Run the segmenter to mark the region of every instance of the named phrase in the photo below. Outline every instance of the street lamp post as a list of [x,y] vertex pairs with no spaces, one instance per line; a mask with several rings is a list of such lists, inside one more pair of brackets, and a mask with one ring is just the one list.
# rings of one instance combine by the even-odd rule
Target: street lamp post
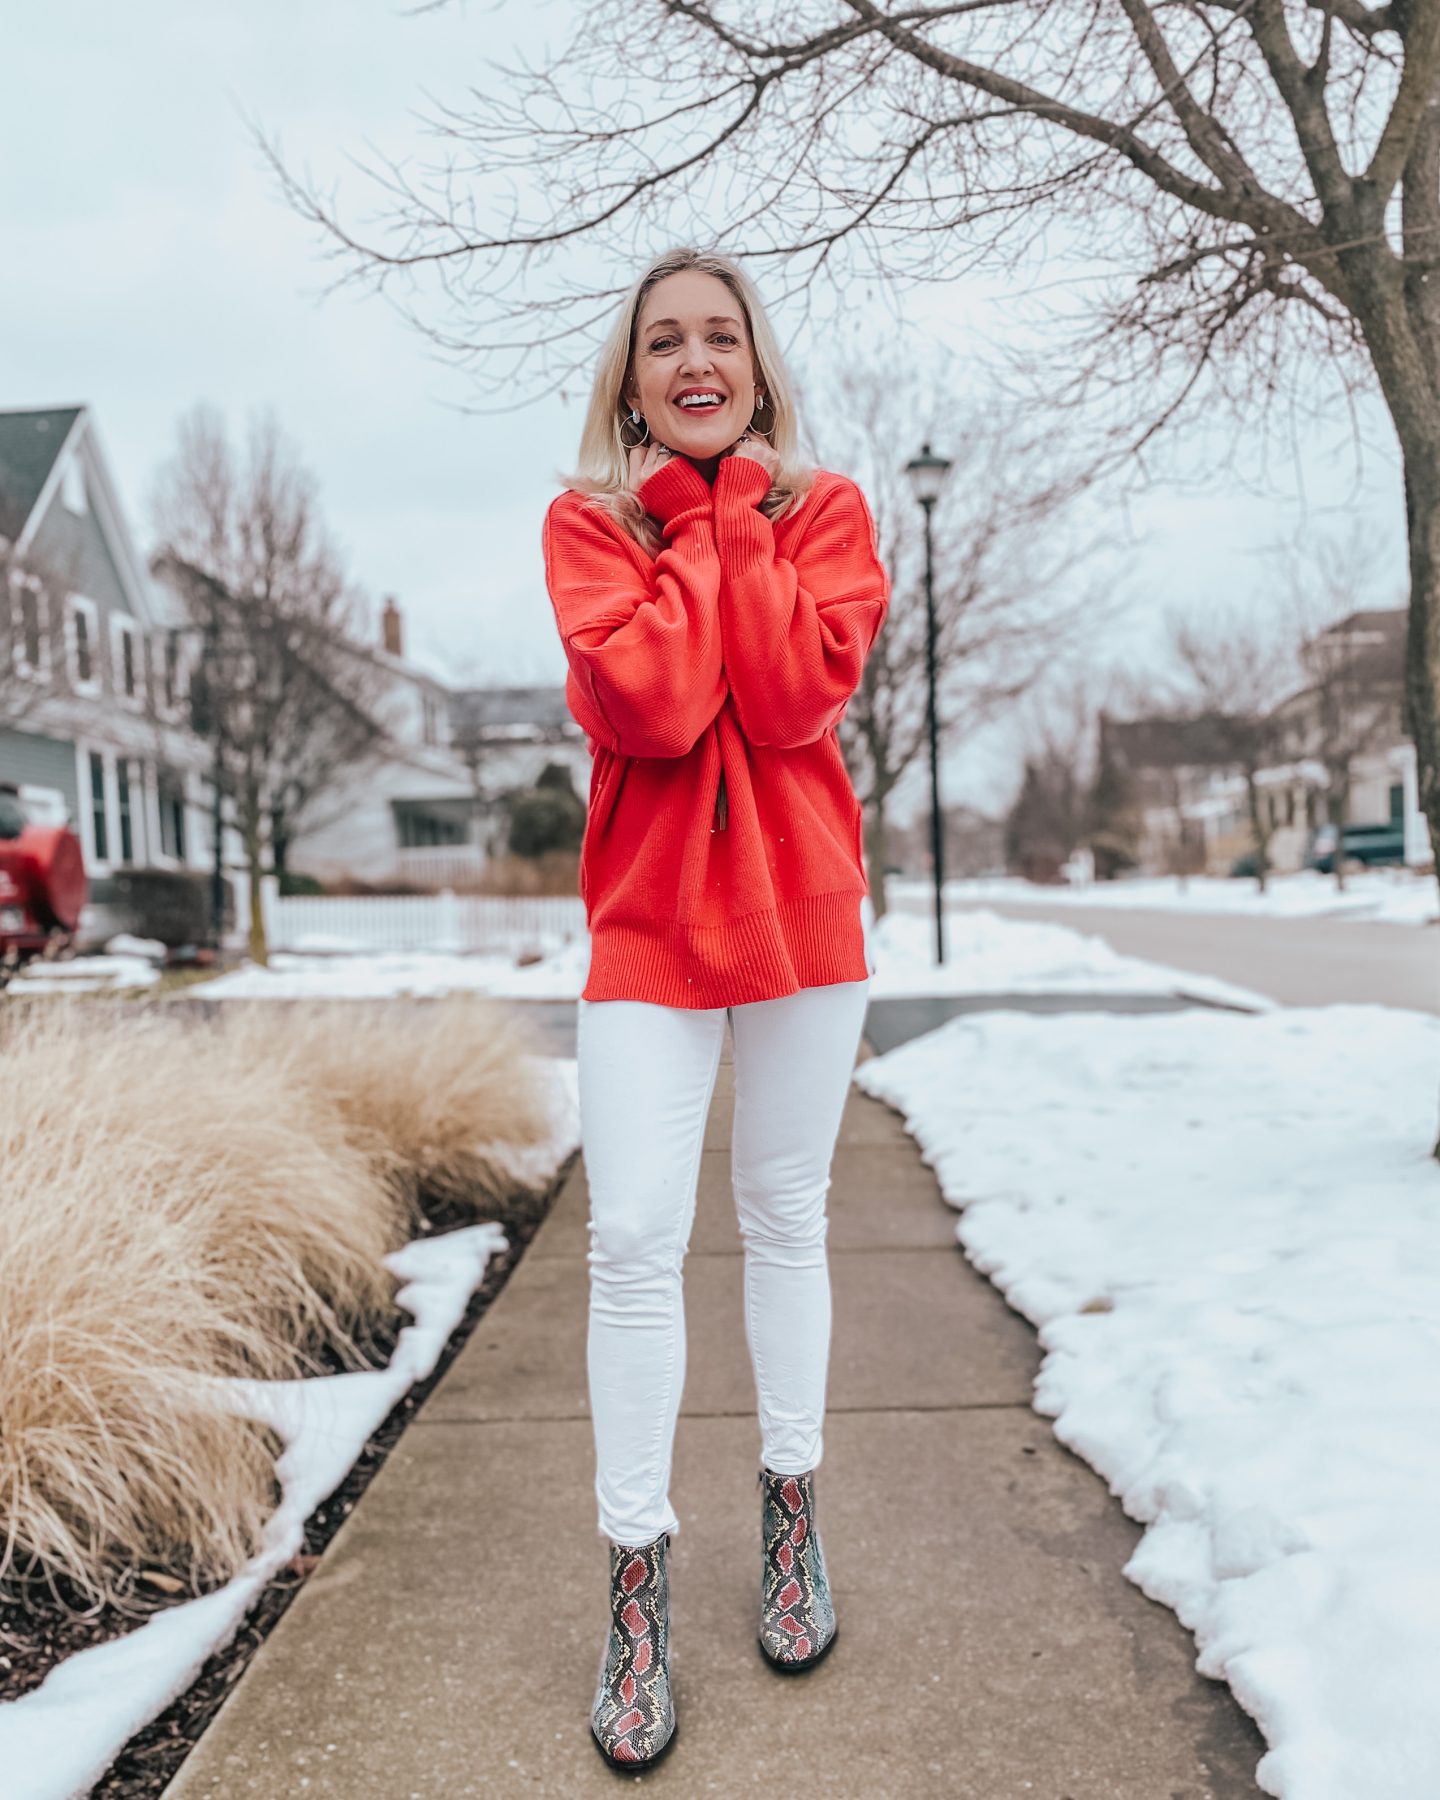
[[925,518],[925,587],[927,614],[927,667],[931,802],[931,837],[937,966],[943,966],[945,960],[943,922],[943,825],[939,797],[936,641],[936,626],[933,583],[932,511],[952,464],[949,459],[933,454],[927,441],[919,454],[904,466]]

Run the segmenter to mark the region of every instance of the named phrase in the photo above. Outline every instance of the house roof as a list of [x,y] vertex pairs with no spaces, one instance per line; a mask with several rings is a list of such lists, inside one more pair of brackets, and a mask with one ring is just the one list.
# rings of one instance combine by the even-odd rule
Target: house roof
[[562,729],[572,723],[565,697],[565,689],[562,685],[552,685],[457,689],[450,692],[449,699],[453,730],[459,738],[505,731],[508,727]]
[[1358,611],[1338,621],[1318,634],[1318,642],[1334,646],[1343,659],[1345,678],[1356,682],[1399,683],[1403,681],[1408,617],[1407,608]]
[[43,409],[0,410],[0,534],[14,541],[19,539],[52,470],[55,461],[83,407]]
[[1130,721],[1118,720],[1102,714],[1101,728],[1103,746],[1131,768],[1166,768],[1228,765],[1234,761],[1233,747],[1226,742],[1229,722],[1222,715],[1208,714],[1194,717],[1153,716]]

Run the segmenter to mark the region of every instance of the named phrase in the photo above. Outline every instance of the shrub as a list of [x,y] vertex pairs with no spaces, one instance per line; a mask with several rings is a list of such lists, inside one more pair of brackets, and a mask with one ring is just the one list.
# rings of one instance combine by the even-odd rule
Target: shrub
[[293,896],[323,896],[327,891],[324,882],[311,875],[286,869],[280,872],[278,879],[278,892],[282,897]]
[[[211,911],[211,874],[188,869],[132,868],[91,880],[88,901],[103,912],[110,930],[156,940],[170,948],[213,942]],[[223,884],[223,928],[228,932],[235,926],[235,902],[233,886],[227,877]]]

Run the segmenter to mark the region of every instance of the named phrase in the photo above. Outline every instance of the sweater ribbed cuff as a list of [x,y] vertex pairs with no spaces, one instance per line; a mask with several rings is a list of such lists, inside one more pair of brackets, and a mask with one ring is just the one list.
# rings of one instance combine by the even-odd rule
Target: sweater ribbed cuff
[[692,461],[681,455],[675,455],[647,478],[636,492],[646,510],[664,524],[676,519],[681,513],[696,510],[710,511],[712,506],[712,490]]
[[754,509],[766,496],[773,484],[767,469],[753,457],[732,455],[720,459],[713,492],[717,510],[729,503]]
[[714,488],[715,533],[723,564],[731,574],[742,574],[773,561],[775,548],[773,526],[758,508],[772,486],[769,472],[754,458],[730,456],[721,460]]

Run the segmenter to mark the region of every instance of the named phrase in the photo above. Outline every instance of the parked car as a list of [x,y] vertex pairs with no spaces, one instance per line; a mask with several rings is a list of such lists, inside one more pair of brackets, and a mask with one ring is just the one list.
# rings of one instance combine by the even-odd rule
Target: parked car
[[67,825],[35,823],[29,818],[17,787],[0,783],[0,987],[19,965],[36,957],[51,959],[71,950],[88,889],[80,840]]
[[[1378,824],[1353,824],[1345,826],[1343,833],[1343,848],[1346,862],[1366,866],[1400,864],[1404,861],[1405,846],[1403,825],[1397,820]],[[1334,873],[1337,832],[1333,825],[1323,824],[1313,831],[1307,850],[1306,867],[1325,873]]]

